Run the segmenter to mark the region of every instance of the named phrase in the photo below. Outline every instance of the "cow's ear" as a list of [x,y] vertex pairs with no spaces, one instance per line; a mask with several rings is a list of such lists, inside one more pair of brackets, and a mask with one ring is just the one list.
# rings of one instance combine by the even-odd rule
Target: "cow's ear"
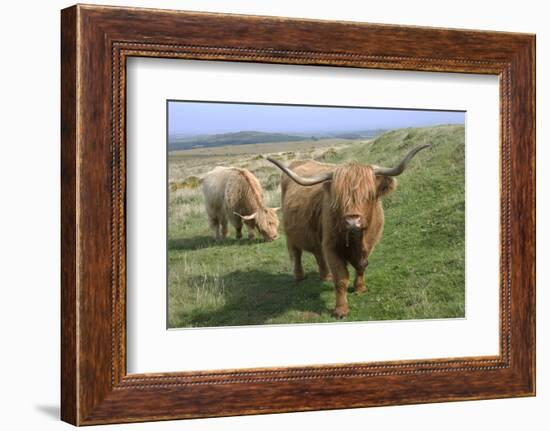
[[396,189],[397,185],[397,181],[395,178],[387,176],[376,176],[377,190],[377,197],[382,197],[387,195],[391,193]]
[[254,213],[250,215],[244,216],[236,212],[233,213],[238,216],[244,220],[251,220],[256,218],[257,212]]

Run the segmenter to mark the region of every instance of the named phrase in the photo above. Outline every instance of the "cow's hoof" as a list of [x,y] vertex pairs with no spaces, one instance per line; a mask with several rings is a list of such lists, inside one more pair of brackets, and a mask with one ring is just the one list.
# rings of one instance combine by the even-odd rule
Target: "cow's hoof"
[[337,307],[334,311],[334,313],[333,314],[335,318],[340,319],[344,319],[349,313],[349,309],[341,307]]
[[302,275],[295,275],[295,281],[296,283],[300,283],[300,282],[305,280],[308,277],[304,274],[300,274]]
[[361,287],[355,287],[354,289],[354,293],[359,294],[363,294],[367,292],[369,292],[368,291],[367,287],[363,286]]

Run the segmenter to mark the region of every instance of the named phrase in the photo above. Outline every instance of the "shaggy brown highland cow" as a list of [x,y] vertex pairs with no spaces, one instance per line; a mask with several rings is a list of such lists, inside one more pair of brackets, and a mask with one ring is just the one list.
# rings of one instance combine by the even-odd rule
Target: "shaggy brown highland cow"
[[347,290],[349,282],[348,263],[352,265],[356,272],[354,284],[355,292],[366,292],[364,273],[368,264],[368,258],[381,237],[384,224],[384,213],[380,198],[394,191],[398,182],[394,178],[402,173],[411,159],[421,150],[431,145],[423,145],[411,150],[395,168],[381,168],[377,166],[352,163],[341,165],[325,164],[310,160],[292,162],[288,167],[276,160],[267,158],[283,171],[281,182],[283,219],[289,253],[294,265],[294,275],[297,282],[305,278],[301,258],[304,249],[314,255],[318,264],[321,280],[333,279],[336,291],[336,304],[334,312],[336,317],[343,318],[349,313]]
[[216,239],[221,239],[227,236],[228,221],[236,228],[236,239],[242,238],[242,229],[243,223],[248,227],[248,239],[255,238],[254,232],[256,228],[265,240],[270,241],[277,238],[279,221],[276,212],[278,208],[269,208],[264,204],[263,190],[258,180],[252,173],[245,169],[230,167],[216,167],[207,173],[202,180],[202,189],[210,226]]

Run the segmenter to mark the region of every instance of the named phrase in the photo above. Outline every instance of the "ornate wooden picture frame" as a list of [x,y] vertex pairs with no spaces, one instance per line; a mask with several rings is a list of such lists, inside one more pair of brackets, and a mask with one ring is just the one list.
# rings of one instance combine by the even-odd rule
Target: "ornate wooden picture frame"
[[[525,396],[535,395],[535,35],[341,22],[79,5],[62,10],[61,44],[62,198],[62,235],[61,416],[64,421],[78,425],[345,408]],[[217,371],[128,374],[126,370],[126,235],[125,230],[126,156],[126,60],[132,56],[300,65],[325,65],[356,68],[470,73],[498,75],[500,84],[500,151],[501,155],[500,236],[500,354],[488,357],[465,357],[418,360]]]

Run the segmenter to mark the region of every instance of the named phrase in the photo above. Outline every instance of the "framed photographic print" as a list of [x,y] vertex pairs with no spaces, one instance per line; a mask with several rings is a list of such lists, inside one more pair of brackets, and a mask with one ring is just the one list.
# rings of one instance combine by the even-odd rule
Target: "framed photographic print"
[[534,35],[79,5],[62,10],[62,420],[80,425],[526,396],[535,395],[535,126]]

